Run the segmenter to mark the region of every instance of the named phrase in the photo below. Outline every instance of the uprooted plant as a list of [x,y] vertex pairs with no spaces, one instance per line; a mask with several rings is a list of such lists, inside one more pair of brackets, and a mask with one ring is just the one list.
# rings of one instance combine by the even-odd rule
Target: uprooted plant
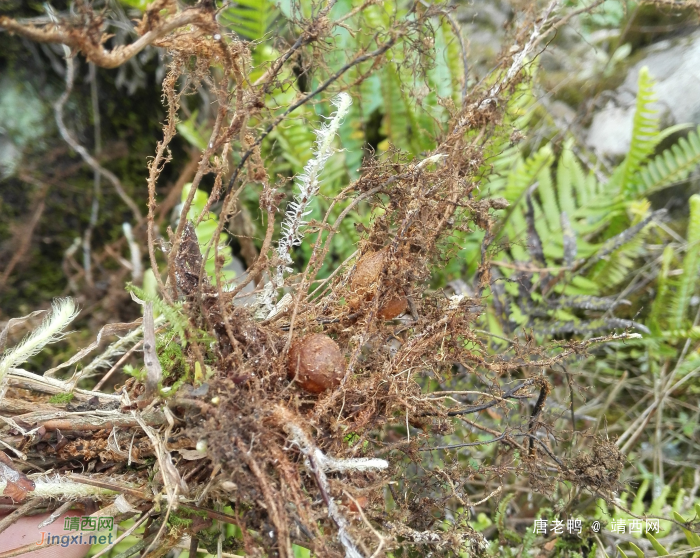
[[[629,337],[625,334],[539,346],[527,336],[494,355],[475,324],[482,310],[481,295],[493,285],[489,264],[495,209],[504,209],[506,200],[473,196],[490,167],[483,154],[504,135],[503,106],[525,75],[522,70],[549,31],[557,29],[556,2],[524,23],[498,69],[485,81],[455,98],[425,98],[425,111],[445,118],[411,134],[433,134],[434,148],[414,160],[396,148],[379,157],[367,153],[358,177],[332,198],[322,219],[308,219],[328,162],[334,157],[337,132],[349,123],[363,83],[384,66],[400,67],[420,80],[430,66],[435,27],[453,21],[445,7],[419,4],[395,11],[387,28],[368,32],[378,7],[369,1],[333,20],[332,3],[292,13],[293,40],[277,37],[273,57],[262,59],[259,46],[226,32],[209,2],[182,10],[169,0],[156,0],[138,25],[139,40],[107,50],[103,16],[83,2],[69,16],[38,25],[0,17],[0,27],[36,41],[65,44],[68,58],[79,53],[98,66],[117,67],[149,45],[165,49],[170,60],[162,91],[168,114],[154,158],[148,163],[148,212],[144,219],[134,210],[134,233],[146,243],[158,294],[131,285],[132,298],[143,306],[143,322],[105,326],[94,343],[41,377],[20,368],[28,358],[62,336],[77,311],[71,300],[58,301],[44,323],[0,360],[4,441],[11,456],[2,459],[3,494],[16,502],[98,500],[101,514],[136,519],[147,530],[132,551],[160,557],[189,537],[190,547],[292,557],[294,543],[320,556],[379,556],[402,547],[440,555],[485,551],[484,537],[455,520],[450,528],[437,528],[447,515],[471,505],[461,488],[475,473],[474,466],[448,455],[453,448],[499,444],[495,459],[478,467],[495,479],[527,473],[533,490],[547,492],[562,479],[609,499],[617,488],[623,457],[605,441],[595,440],[593,456],[559,457],[541,432],[553,433],[541,413],[552,386],[541,371],[584,351],[591,344]],[[171,159],[169,146],[176,134],[181,99],[199,88],[208,88],[217,105],[216,118],[173,230],[160,230],[156,223],[158,178]],[[262,149],[264,140],[300,108],[315,102],[322,113],[327,100],[337,109],[317,131],[314,151],[290,198],[284,181],[271,178]],[[255,189],[265,233],[256,258],[243,277],[227,279],[221,239],[245,189]],[[478,228],[485,232],[476,295],[448,295],[430,289],[431,272],[457,251],[455,232],[467,234]],[[352,258],[334,261],[333,240],[350,213],[359,208],[370,217]],[[131,369],[133,377],[110,394],[77,385],[100,373],[110,376],[140,349],[144,366]],[[532,400],[531,412],[503,421],[500,432],[466,417],[481,411],[501,409]],[[356,48],[338,70],[328,65],[328,43],[340,27],[354,35]],[[491,439],[447,446],[430,442],[467,425],[492,435]],[[131,331],[65,380],[54,375],[86,358],[106,336],[122,331]],[[484,389],[466,392],[440,388],[460,374],[476,378]],[[203,210],[189,213],[205,176],[214,178]],[[218,214],[206,244],[196,233],[215,209]],[[311,248],[301,271],[295,270],[295,249],[304,242]],[[270,94],[291,89],[297,95],[278,107]],[[37,404],[26,390],[55,395],[49,402]],[[29,463],[52,472],[29,475]],[[319,272],[330,260],[335,269],[323,278]],[[297,69],[311,73],[300,88]]]

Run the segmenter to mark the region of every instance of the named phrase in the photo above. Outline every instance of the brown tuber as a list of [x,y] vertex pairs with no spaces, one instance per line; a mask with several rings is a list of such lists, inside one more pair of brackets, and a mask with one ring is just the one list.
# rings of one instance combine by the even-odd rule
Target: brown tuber
[[[349,303],[351,308],[355,310],[359,308],[363,301],[371,301],[374,297],[375,285],[379,278],[383,269],[386,257],[386,252],[382,250],[378,252],[371,252],[362,257],[358,262],[354,273],[350,281],[350,285],[353,295]],[[381,319],[388,320],[392,319],[400,315],[406,311],[408,305],[406,297],[393,297],[383,304],[379,309],[378,315]]]
[[345,366],[345,361],[338,345],[329,337],[323,334],[311,334],[295,342],[290,349],[287,360],[287,370],[288,378],[297,382],[302,389],[315,394],[319,394],[328,389],[337,387],[343,378]]

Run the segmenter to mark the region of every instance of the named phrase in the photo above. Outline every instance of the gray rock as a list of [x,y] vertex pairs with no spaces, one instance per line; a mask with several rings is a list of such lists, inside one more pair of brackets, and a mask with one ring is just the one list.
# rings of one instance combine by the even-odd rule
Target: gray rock
[[634,108],[615,106],[614,101],[609,101],[605,108],[594,116],[585,143],[598,154],[615,157],[625,155],[630,148],[633,124]]
[[467,2],[459,2],[455,15],[461,25],[464,38],[468,46],[468,58],[470,66],[470,83],[479,80],[492,68],[501,49],[506,35],[505,25],[512,16],[512,8],[507,0],[475,0]]
[[587,145],[599,154],[610,156],[622,156],[629,150],[638,78],[641,67],[647,66],[651,76],[658,82],[655,89],[658,100],[657,106],[664,125],[688,123],[696,125],[700,124],[700,31],[683,38],[670,41],[662,41],[646,49],[643,56],[629,71],[623,84],[612,94],[612,98],[601,111],[595,114],[586,140]]

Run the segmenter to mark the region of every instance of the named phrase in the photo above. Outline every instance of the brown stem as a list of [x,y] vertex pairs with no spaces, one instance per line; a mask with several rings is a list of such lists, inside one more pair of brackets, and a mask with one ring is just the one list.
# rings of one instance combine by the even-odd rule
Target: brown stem
[[294,556],[291,546],[285,513],[278,503],[280,503],[279,497],[274,494],[265,476],[259,467],[256,461],[242,440],[238,439],[236,441],[239,450],[239,454],[256,478],[262,491],[270,518],[277,531],[278,549],[280,558],[290,558]]
[[73,32],[67,25],[53,24],[42,27],[31,25],[25,25],[7,16],[0,17],[0,26],[12,33],[18,34],[36,42],[45,43],[57,43],[66,45],[72,50],[77,50],[83,53],[89,61],[101,67],[108,68],[115,68],[121,65],[153,43],[176,29],[190,25],[200,27],[205,31],[211,31],[217,28],[213,13],[200,8],[192,8],[184,11],[157,27],[147,32],[130,45],[120,45],[111,50],[104,49],[100,42],[92,41],[84,34]]
[[41,499],[34,499],[28,501],[15,510],[0,521],[0,533],[4,532],[8,528],[21,518],[26,515],[31,511],[43,505],[44,501]]

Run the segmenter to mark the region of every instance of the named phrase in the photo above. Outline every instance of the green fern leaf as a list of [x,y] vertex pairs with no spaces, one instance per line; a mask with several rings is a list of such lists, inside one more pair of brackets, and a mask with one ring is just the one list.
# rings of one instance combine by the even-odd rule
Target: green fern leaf
[[551,167],[554,157],[551,146],[547,145],[541,149],[525,161],[521,160],[509,175],[507,184],[503,194],[505,198],[513,207],[521,201],[525,192],[534,182],[537,176],[543,169]]
[[[569,217],[573,216],[576,208],[576,201],[574,197],[574,183],[577,182],[576,190],[579,190],[581,183],[585,184],[585,178],[582,171],[571,150],[571,142],[567,142],[557,165],[557,193],[559,202],[559,206]],[[587,200],[580,200],[582,204]]]
[[632,188],[637,197],[646,196],[653,192],[686,179],[690,173],[700,162],[700,126],[698,129],[691,131],[687,138],[681,138],[678,143],[663,152],[645,166],[641,168],[633,180]]
[[315,136],[312,128],[305,117],[308,116],[308,111],[304,109],[300,109],[300,113],[292,118],[288,118],[282,123],[277,128],[271,135],[271,139],[278,141],[282,149],[281,154],[284,159],[291,165],[292,172],[296,173],[302,171],[306,163],[311,156]]
[[669,273],[671,264],[675,253],[673,247],[667,245],[662,255],[661,268],[657,280],[657,284],[656,295],[653,300],[649,318],[649,322],[653,331],[661,331],[661,319],[665,311],[670,305],[668,300],[669,290]]
[[592,272],[588,277],[604,289],[608,289],[618,285],[623,282],[631,270],[635,268],[637,259],[643,252],[644,246],[644,241],[650,226],[646,226],[630,240],[616,249],[595,265]]
[[[538,190],[540,201],[546,222],[550,235],[561,232],[560,211],[554,191],[549,167],[545,167],[537,174],[538,186]],[[556,236],[559,237],[558,233]]]
[[431,142],[426,142],[428,134],[417,134],[420,127],[415,112],[414,104],[410,102],[402,88],[402,80],[397,69],[394,62],[385,65],[381,74],[381,84],[384,103],[384,117],[382,123],[382,133],[388,138],[380,145],[382,149],[388,148],[388,142],[408,152],[418,153],[429,146]]
[[365,136],[363,128],[363,120],[361,114],[361,109],[358,103],[352,103],[345,125],[340,127],[339,133],[340,139],[340,143],[343,147],[345,168],[349,176],[351,181],[356,180],[359,176],[359,170],[362,165],[364,154]]
[[667,549],[657,541],[655,537],[651,533],[647,532],[646,535],[647,539],[649,540],[659,556],[667,556],[669,553]]
[[637,557],[638,558],[645,558],[645,556],[643,552],[638,546],[633,543],[629,543],[635,553]]
[[236,0],[235,5],[222,11],[219,17],[219,21],[222,25],[231,29],[243,38],[254,41],[263,39],[276,16],[276,10],[274,4],[268,0]]
[[[700,535],[687,529],[682,528],[687,540],[689,545],[693,548],[700,547]],[[673,511],[674,519],[680,523],[684,524],[688,521],[676,511]]]
[[641,515],[644,513],[645,507],[643,500],[650,486],[650,482],[648,478],[645,478],[637,490],[635,498],[630,507],[630,511],[635,515]]
[[659,140],[659,119],[656,110],[651,108],[653,103],[657,101],[654,91],[655,81],[651,77],[646,66],[640,69],[638,81],[638,91],[633,122],[632,138],[629,151],[622,163],[616,170],[611,180],[616,186],[618,191],[625,195],[634,175],[644,162],[653,152]]
[[690,212],[687,236],[687,248],[682,267],[682,273],[675,282],[675,294],[671,303],[671,314],[669,322],[671,329],[681,329],[685,320],[689,303],[695,287],[700,253],[700,195],[696,194],[689,199]]
[[455,34],[454,31],[448,21],[444,20],[441,27],[443,39],[446,43],[446,47],[444,52],[445,60],[450,72],[450,78],[452,93],[452,98],[455,102],[459,102],[461,98],[461,86],[467,78],[464,74],[464,67],[462,61],[462,54],[459,39]]

